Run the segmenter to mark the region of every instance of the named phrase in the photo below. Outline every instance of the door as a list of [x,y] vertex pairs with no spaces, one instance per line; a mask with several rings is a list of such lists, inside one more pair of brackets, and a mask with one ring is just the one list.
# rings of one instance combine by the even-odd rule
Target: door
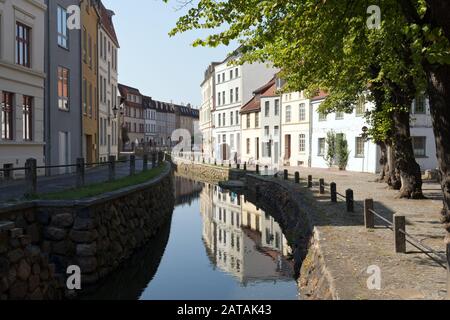
[[291,135],[286,135],[285,138],[285,160],[289,160],[291,157]]
[[256,153],[256,159],[258,162],[259,158],[260,149],[259,142],[259,138],[256,138],[256,143],[255,141],[256,145],[255,147]]
[[86,163],[93,163],[93,157],[92,159],[93,154],[92,135],[86,135]]
[[[68,133],[66,132],[59,132],[59,165],[69,165],[69,158],[70,160],[69,153],[69,142]],[[59,168],[60,174],[68,173],[69,172],[69,168],[65,167],[67,168]]]

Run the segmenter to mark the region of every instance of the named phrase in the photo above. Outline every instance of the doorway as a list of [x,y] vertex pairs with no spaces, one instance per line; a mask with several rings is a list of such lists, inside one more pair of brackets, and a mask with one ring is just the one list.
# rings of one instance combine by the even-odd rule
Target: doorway
[[291,157],[291,135],[285,135],[285,160],[289,160]]

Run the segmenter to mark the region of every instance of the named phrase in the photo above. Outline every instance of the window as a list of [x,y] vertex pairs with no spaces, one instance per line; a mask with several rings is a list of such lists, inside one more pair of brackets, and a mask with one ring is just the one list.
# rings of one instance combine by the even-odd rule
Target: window
[[87,115],[88,95],[88,91],[87,80],[85,79],[83,79],[83,112],[86,116]]
[[259,128],[259,113],[255,113],[255,128]]
[[318,156],[324,156],[325,154],[325,138],[319,138],[318,141]]
[[326,121],[327,119],[327,114],[323,113],[324,112],[319,112],[319,121]]
[[222,76],[222,82],[225,82],[225,73],[223,73]]
[[290,123],[291,121],[291,106],[287,106],[286,109],[286,117],[285,121],[286,123]]
[[355,147],[355,157],[358,158],[363,158],[365,155],[365,143],[363,138],[362,137],[358,137],[356,138]]
[[233,93],[233,89],[230,89],[230,103],[233,103],[234,94]]
[[222,96],[222,104],[225,105],[226,103],[225,91],[223,91]]
[[222,116],[223,122],[223,126],[226,126],[226,115],[224,112]]
[[274,136],[277,137],[278,137],[279,133],[279,126],[275,126],[274,129]]
[[221,79],[220,75],[220,73],[217,77],[217,81],[219,84]]
[[90,35],[88,35],[88,63],[90,68],[92,68],[92,61],[93,63],[92,54],[92,39]]
[[63,67],[58,67],[58,108],[61,110],[68,111],[69,109],[69,70]]
[[270,103],[271,102],[267,101],[265,103],[265,117],[269,117],[270,115]]
[[304,153],[306,150],[306,135],[304,134],[300,134],[299,137],[299,152]]
[[420,158],[426,157],[426,137],[412,137],[412,141],[414,152],[415,157]]
[[233,70],[230,70],[230,81],[233,77]]
[[83,62],[86,63],[87,63],[87,32],[86,28],[83,27],[83,49],[82,47],[83,55]]
[[92,85],[93,84],[89,83],[89,92],[88,109],[88,114],[91,118],[93,114],[93,112],[92,114],[93,110],[93,98]]
[[356,107],[356,116],[359,117],[364,116],[365,112],[365,102],[366,104],[365,97],[362,95],[361,95],[358,100]]
[[239,89],[237,86],[235,89],[235,101],[238,102],[239,102]]
[[235,70],[235,77],[236,79],[239,75],[239,70],[237,67]]
[[336,112],[336,120],[343,120],[344,118],[344,113],[342,112]]
[[234,112],[231,112],[230,115],[230,125],[233,125],[234,119]]
[[270,136],[270,127],[269,126],[265,126],[264,128],[265,136],[268,137]]
[[30,48],[31,42],[31,29],[23,24],[17,22],[16,27],[16,64],[26,67],[30,68],[31,64],[30,62],[31,58],[31,52]]
[[1,121],[2,139],[5,140],[12,140],[13,138],[13,94],[4,91],[2,95],[1,115]]
[[306,105],[303,103],[299,105],[299,121],[305,121],[306,119]]
[[421,96],[417,96],[415,100],[415,106],[414,113],[417,114],[425,114],[426,112],[426,100],[424,95],[419,95]]
[[246,150],[247,154],[250,154],[250,140],[251,139],[247,138],[246,143]]
[[246,122],[247,126],[245,127],[250,128],[251,124],[250,119],[250,114],[247,114],[246,116],[246,120],[247,124]]
[[239,125],[239,113],[237,110],[235,115],[236,117],[236,125]]
[[57,37],[58,45],[63,48],[68,49],[68,39],[67,18],[67,11],[63,8],[59,6],[58,5],[57,12]]
[[218,114],[218,126],[221,127],[221,114]]
[[218,105],[222,104],[221,103],[221,94],[219,91],[218,96]]
[[277,99],[275,101],[275,116],[278,116],[279,115],[279,111],[280,101],[281,100]]

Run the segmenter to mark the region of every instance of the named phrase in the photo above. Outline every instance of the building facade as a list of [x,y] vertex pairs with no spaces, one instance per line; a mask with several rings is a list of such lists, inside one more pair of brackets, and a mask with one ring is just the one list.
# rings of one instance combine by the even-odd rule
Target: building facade
[[[333,113],[326,115],[319,113],[318,109],[326,97],[318,97],[311,100],[313,113],[312,122],[312,167],[321,168],[329,168],[325,156],[327,149],[326,139],[327,133],[332,131],[337,135],[341,135],[348,141],[348,149],[350,153],[348,164],[346,170],[360,172],[376,173],[380,171],[380,162],[381,152],[378,146],[371,140],[363,137],[363,128],[368,126],[364,116],[367,110],[374,108],[373,103],[367,101],[362,97],[351,114],[341,113]],[[416,161],[420,166],[422,171],[436,169],[437,164],[435,144],[435,139],[431,122],[431,117],[429,111],[429,103],[425,98],[420,97],[413,102],[411,113],[411,134]]]
[[[0,2],[0,97],[1,101],[0,120],[1,127],[0,146],[0,166],[5,167],[23,167],[28,158],[35,158],[39,166],[44,164],[44,102],[45,69],[44,65],[45,45],[46,6],[43,0],[28,1],[22,0],[6,0]],[[13,175],[23,175],[23,172],[17,171]]]
[[80,0],[81,10],[82,33],[81,37],[82,73],[82,102],[83,124],[83,156],[88,164],[98,162],[99,158],[99,150],[98,143],[99,139],[98,130],[99,123],[98,121],[99,115],[97,93],[98,81],[98,58],[97,49],[98,37],[99,15],[96,2],[89,0]]
[[98,141],[99,149],[99,157],[101,162],[107,161],[110,156],[118,157],[118,139],[119,129],[118,120],[113,110],[119,109],[118,92],[118,52],[119,44],[113,22],[114,12],[105,8],[101,1],[98,1],[99,22],[98,37],[98,86],[99,110],[98,119],[99,137]]
[[[82,157],[82,135],[81,80],[81,35],[80,30],[68,30],[67,25],[68,14],[67,8],[72,5],[77,5],[80,1],[64,0],[51,1],[47,0],[46,31],[46,45],[45,66],[46,78],[45,87],[45,139],[46,145],[45,152],[46,166],[75,164],[77,159]],[[69,172],[70,168],[58,168],[59,173]]]
[[145,128],[145,141],[147,144],[154,145],[155,142],[156,144],[157,128],[156,111],[156,107],[151,98],[147,96],[144,96],[143,99],[144,108]]
[[170,147],[173,145],[172,140],[172,135],[176,128],[176,121],[175,108],[173,104],[154,100],[153,101],[156,111],[156,120],[157,124],[156,133],[156,145],[163,147]]
[[[213,156],[216,160],[241,160],[241,135],[240,110],[253,96],[253,91],[262,86],[270,80],[277,71],[277,70],[261,63],[245,64],[238,66],[234,66],[231,62],[238,57],[235,55],[226,59],[221,63],[215,66],[215,107],[212,115],[214,123],[212,138],[214,147]],[[234,147],[228,148],[226,145]]]
[[201,133],[202,137],[202,145],[201,147],[203,155],[208,158],[213,158],[213,137],[214,117],[212,117],[212,113],[215,108],[215,95],[215,66],[219,63],[212,63],[205,72],[204,76],[204,80],[201,85],[202,99],[199,115],[199,129]]
[[122,126],[125,127],[128,137],[128,141],[123,142],[124,146],[124,150],[132,150],[140,144],[144,142],[145,134],[145,124],[144,111],[143,96],[138,89],[128,86],[121,84],[118,85],[120,94],[124,103],[123,117],[123,121]]
[[179,105],[174,105],[175,114],[176,118],[176,129],[184,130],[189,133],[190,139],[192,144],[191,146],[192,148],[197,141],[195,135],[200,132],[198,128],[199,114],[199,110],[193,108],[188,104],[187,106]]
[[282,95],[282,115],[281,119],[282,133],[281,143],[282,157],[281,157],[283,165],[290,166],[303,166],[307,167],[311,165],[311,145],[310,141],[311,135],[311,103],[309,99],[305,97],[304,92],[293,92],[291,93],[286,93]]

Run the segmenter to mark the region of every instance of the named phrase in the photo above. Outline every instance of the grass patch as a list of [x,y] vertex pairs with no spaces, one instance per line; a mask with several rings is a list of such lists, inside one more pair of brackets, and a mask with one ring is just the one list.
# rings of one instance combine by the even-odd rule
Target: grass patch
[[154,178],[162,173],[167,166],[163,164],[153,169],[131,176],[126,177],[110,182],[104,182],[90,185],[80,188],[69,189],[55,193],[37,194],[27,198],[31,200],[77,200],[97,196],[106,193],[118,190],[135,185],[138,185],[146,182]]

